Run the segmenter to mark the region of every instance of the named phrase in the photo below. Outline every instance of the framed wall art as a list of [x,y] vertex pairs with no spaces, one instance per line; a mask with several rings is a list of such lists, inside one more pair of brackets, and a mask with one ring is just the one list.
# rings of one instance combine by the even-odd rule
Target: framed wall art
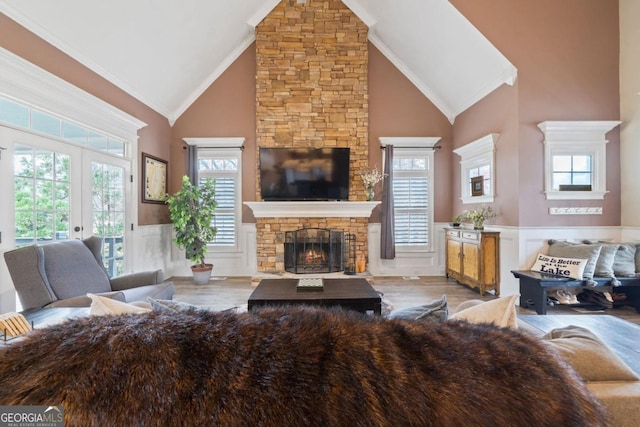
[[484,193],[483,189],[484,181],[484,177],[482,176],[479,176],[471,178],[471,196],[482,196]]
[[142,152],[142,202],[147,203],[164,203],[164,199],[167,193],[168,163],[169,162]]

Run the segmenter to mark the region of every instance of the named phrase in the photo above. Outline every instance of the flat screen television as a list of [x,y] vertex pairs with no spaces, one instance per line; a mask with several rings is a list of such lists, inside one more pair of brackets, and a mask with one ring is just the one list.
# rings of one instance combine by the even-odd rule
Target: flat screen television
[[341,200],[349,200],[349,164],[350,148],[259,148],[259,165],[261,188],[261,198],[266,201]]

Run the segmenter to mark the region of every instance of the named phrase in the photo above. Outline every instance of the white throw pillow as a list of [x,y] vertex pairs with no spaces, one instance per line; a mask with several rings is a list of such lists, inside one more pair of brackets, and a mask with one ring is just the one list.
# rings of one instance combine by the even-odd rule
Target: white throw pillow
[[108,298],[89,293],[87,295],[92,301],[90,308],[89,315],[96,315],[121,314],[124,313],[143,313],[150,312],[152,309],[145,308]]
[[534,263],[530,270],[535,271],[563,276],[580,280],[583,280],[584,271],[589,259],[567,258],[547,255],[539,253],[538,254]]
[[488,301],[457,312],[451,315],[448,319],[460,320],[464,320],[475,323],[492,323],[500,327],[509,327],[514,329],[518,329],[517,322],[517,314],[515,304],[520,295],[514,294],[509,296]]

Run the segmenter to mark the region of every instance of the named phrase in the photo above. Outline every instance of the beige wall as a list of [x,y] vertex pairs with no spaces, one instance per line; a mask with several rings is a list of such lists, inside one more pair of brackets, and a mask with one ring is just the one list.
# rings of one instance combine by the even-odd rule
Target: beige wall
[[[607,159],[607,188],[609,192],[603,200],[547,201],[543,194],[543,135],[536,126],[544,120],[619,120],[618,55],[618,1],[582,0],[543,0],[527,1],[497,0],[451,0],[452,4],[462,12],[518,69],[518,82],[516,87],[518,132],[516,137],[511,126],[506,130],[510,133],[509,141],[500,141],[498,149],[503,150],[505,144],[518,143],[518,148],[509,147],[510,155],[499,153],[496,169],[501,176],[496,204],[505,214],[495,222],[507,225],[528,226],[552,225],[591,226],[620,225],[619,132],[618,128],[608,134]],[[464,113],[454,126],[454,135],[475,133],[461,127],[471,126],[480,130],[483,117],[490,122],[495,122],[495,112],[482,101]],[[552,216],[548,214],[548,207],[579,207],[603,206],[603,215]],[[505,170],[518,176],[516,194],[504,175]],[[470,115],[476,116],[475,124],[470,124],[463,119]],[[463,140],[456,140],[455,144],[463,144]],[[495,128],[496,132],[502,133],[503,129]]]
[[[438,144],[443,147],[434,154],[435,187],[434,210],[434,220],[445,222],[451,219],[452,185],[451,167],[452,155],[452,127],[447,118],[373,45],[369,43],[369,164],[383,169],[379,137],[442,137]],[[373,211],[371,222],[380,222],[380,207]]]
[[[494,188],[496,196],[493,205],[500,215],[491,221],[492,224],[511,225],[518,223],[518,204],[511,201],[518,199],[520,192],[519,179],[522,169],[518,167],[519,158],[518,83],[513,86],[503,85],[457,117],[453,127],[453,147],[457,148],[492,133],[500,134],[495,147],[495,184]],[[453,200],[453,213],[457,214],[476,206],[468,204],[463,205],[460,199],[461,194],[460,157],[454,153],[451,165]]]
[[[243,158],[242,195],[243,201],[255,201],[256,160],[254,154],[256,149],[255,136],[255,124],[256,120],[255,105],[256,92],[255,85],[255,44],[251,44],[231,65],[174,123],[171,136],[170,190],[175,192],[179,188],[182,176],[186,173],[186,153],[183,138],[208,137],[245,137]],[[249,208],[243,206],[243,222],[254,222],[253,215]]]
[[[59,50],[25,29],[4,15],[0,13],[0,46],[44,69],[146,123],[146,127],[139,131],[138,153],[144,152],[169,161],[170,156],[169,149],[170,134],[171,130],[167,119],[162,116]],[[138,216],[138,221],[140,225],[163,223],[168,223],[168,212],[166,206],[155,204],[145,204],[138,201],[139,205]]]

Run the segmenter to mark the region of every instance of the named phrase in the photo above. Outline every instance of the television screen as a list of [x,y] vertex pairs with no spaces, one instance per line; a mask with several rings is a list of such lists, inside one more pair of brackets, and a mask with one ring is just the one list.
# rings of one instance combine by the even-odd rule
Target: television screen
[[260,148],[259,154],[260,162],[261,196],[264,201],[326,200],[348,200],[349,194],[349,148]]

